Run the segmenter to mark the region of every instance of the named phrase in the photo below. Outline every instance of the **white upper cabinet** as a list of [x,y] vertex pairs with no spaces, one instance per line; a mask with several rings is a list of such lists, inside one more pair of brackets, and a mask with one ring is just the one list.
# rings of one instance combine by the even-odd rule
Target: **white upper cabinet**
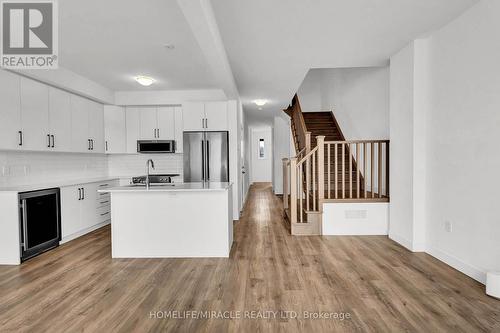
[[227,102],[223,101],[224,102],[205,102],[205,129],[210,130],[217,130],[221,131],[224,130],[228,130],[228,113],[227,109],[228,107]]
[[77,152],[89,152],[90,148],[90,143],[88,134],[89,132],[89,120],[87,100],[81,96],[71,95],[71,114],[72,124],[71,143],[72,151]]
[[126,121],[127,153],[137,153],[137,141],[140,137],[140,112],[139,108],[135,107],[126,107]]
[[183,115],[182,108],[180,107],[175,107],[174,110],[174,115],[175,133],[176,149],[176,153],[183,153]]
[[183,131],[201,131],[205,129],[204,125],[205,123],[205,104],[201,102],[187,102],[182,105],[183,113]]
[[14,149],[22,149],[22,131],[21,122],[20,99],[20,77],[4,70],[0,70],[0,149],[12,150]]
[[142,107],[139,109],[140,115],[140,138],[144,140],[148,140],[157,139],[157,132],[158,128],[157,123],[157,107]]
[[64,91],[55,88],[49,87],[49,131],[51,142],[51,149],[56,151],[67,152],[71,152],[71,109],[70,94]]
[[158,126],[157,124],[158,133],[157,138],[164,140],[172,140],[176,139],[175,134],[175,107],[157,107],[157,120]]
[[188,102],[183,104],[183,131],[204,131],[208,130],[215,131],[215,130],[222,131],[228,129],[227,116],[227,102]]
[[110,105],[105,105],[104,108],[105,136],[105,152],[109,154],[122,154],[127,152],[126,135],[126,120],[125,109],[122,107]]
[[21,121],[23,129],[23,147],[28,150],[34,150],[39,151],[50,150],[49,118],[48,105],[48,86],[33,80],[27,79],[21,76]]
[[89,131],[88,136],[91,141],[90,144],[90,152],[97,153],[105,153],[104,130],[104,122],[103,105],[99,103],[92,101],[88,100],[89,108],[88,107],[89,123]]

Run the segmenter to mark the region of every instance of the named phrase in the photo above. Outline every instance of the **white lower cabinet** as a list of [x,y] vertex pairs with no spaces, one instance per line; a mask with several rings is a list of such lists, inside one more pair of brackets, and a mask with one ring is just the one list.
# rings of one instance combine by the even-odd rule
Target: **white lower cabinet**
[[111,180],[104,182],[83,184],[64,187],[61,188],[61,215],[62,243],[74,239],[94,230],[110,221],[110,199],[108,193],[98,193],[97,190],[120,185],[118,180]]

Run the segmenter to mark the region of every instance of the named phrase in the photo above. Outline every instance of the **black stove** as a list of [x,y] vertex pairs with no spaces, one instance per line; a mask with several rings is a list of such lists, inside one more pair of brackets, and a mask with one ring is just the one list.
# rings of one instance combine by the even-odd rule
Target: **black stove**
[[[172,177],[179,176],[181,176],[178,174],[150,174],[149,176],[150,182],[150,184],[158,184],[171,183],[172,181]],[[132,183],[135,184],[146,184],[146,177],[148,177],[144,175],[144,176],[133,177],[132,179]]]

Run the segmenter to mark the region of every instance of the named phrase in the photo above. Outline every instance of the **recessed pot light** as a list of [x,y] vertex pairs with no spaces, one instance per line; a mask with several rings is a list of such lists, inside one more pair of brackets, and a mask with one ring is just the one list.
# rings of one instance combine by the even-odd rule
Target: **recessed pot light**
[[265,105],[267,102],[267,101],[262,99],[258,99],[253,101],[255,102],[254,103],[258,106],[260,107]]
[[155,81],[153,78],[146,76],[139,75],[141,76],[136,76],[135,79],[138,83],[144,86],[149,86],[155,82]]

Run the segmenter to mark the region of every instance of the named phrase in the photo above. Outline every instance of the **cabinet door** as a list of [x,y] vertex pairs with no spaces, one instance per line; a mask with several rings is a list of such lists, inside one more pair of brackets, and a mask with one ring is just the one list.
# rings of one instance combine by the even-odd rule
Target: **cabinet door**
[[52,140],[51,150],[67,152],[71,151],[71,119],[70,98],[70,94],[64,91],[50,87],[49,88],[49,134],[53,135]]
[[151,140],[157,138],[156,131],[158,127],[157,124],[157,111],[156,107],[141,107],[140,110],[140,139],[145,140]]
[[139,139],[140,123],[140,119],[139,108],[133,107],[126,107],[126,125],[127,149],[127,153],[137,153],[137,140]]
[[105,148],[104,137],[104,122],[103,105],[99,103],[88,100],[89,106],[89,137],[92,141],[92,148],[91,152],[96,153],[104,153]]
[[48,123],[49,119],[48,108],[48,86],[47,86],[36,81],[21,77],[21,116],[24,138],[23,147],[28,150],[42,151],[50,149],[48,139],[49,132]]
[[205,102],[206,126],[206,130],[228,130],[228,120],[227,102]]
[[157,107],[158,131],[158,139],[167,140],[175,140],[175,107]]
[[89,125],[88,100],[76,95],[71,95],[71,118],[72,122],[71,129],[71,148],[72,152],[89,152]]
[[80,194],[78,189],[82,187],[80,184],[75,186],[63,187],[60,189],[61,199],[61,225],[62,237],[63,239],[79,231],[83,228],[81,221],[81,205]]
[[124,107],[105,105],[104,108],[105,134],[105,149],[106,153],[113,154],[126,153],[126,119]]
[[90,228],[98,223],[97,214],[97,185],[93,183],[89,184],[82,186],[84,189],[84,197],[81,201],[81,205],[82,230]]
[[183,153],[183,112],[181,107],[175,107],[174,113],[175,117],[175,133],[176,149],[176,153]]
[[21,149],[21,133],[18,133],[22,130],[21,125],[20,94],[20,76],[11,73],[4,70],[0,70],[0,149]]
[[204,126],[205,110],[204,103],[198,102],[187,102],[182,105],[183,113],[183,131],[200,131],[204,130]]

